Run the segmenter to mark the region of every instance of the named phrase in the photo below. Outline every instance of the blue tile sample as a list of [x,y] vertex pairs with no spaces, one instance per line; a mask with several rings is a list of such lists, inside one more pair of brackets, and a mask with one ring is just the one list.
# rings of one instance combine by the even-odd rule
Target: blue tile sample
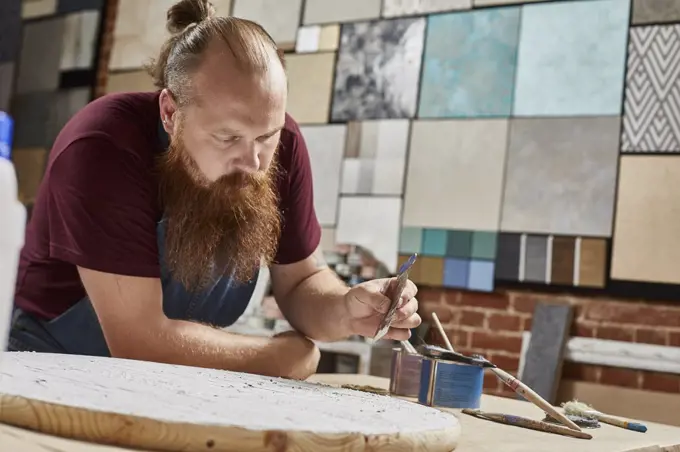
[[556,2],[525,5],[522,14],[513,114],[517,116],[551,116],[620,115],[622,110],[622,96],[624,81],[630,0],[591,0],[583,1]]
[[444,262],[443,286],[451,288],[466,288],[468,285],[470,266],[470,261],[462,259],[446,258]]
[[499,117],[511,116],[512,100],[516,66],[521,11],[519,7],[507,7],[465,12],[459,12],[428,16],[428,22],[418,115],[422,118]]
[[468,283],[467,285],[468,289],[482,291],[493,291],[494,287],[494,269],[495,265],[493,261],[474,260],[470,262],[469,268]]
[[423,230],[421,228],[405,227],[401,229],[399,252],[402,254],[406,254],[421,253],[421,247],[423,234]]
[[445,256],[447,249],[447,236],[448,234],[446,230],[434,229],[424,229],[423,239],[422,254],[429,256]]

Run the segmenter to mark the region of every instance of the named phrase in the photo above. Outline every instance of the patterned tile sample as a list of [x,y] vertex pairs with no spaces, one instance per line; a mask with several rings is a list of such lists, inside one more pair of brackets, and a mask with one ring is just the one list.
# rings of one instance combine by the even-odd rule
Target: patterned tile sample
[[469,282],[470,268],[470,261],[465,259],[447,258],[444,262],[444,267],[443,286],[450,288],[466,288]]
[[16,170],[19,195],[20,200],[25,203],[33,201],[37,194],[40,183],[42,179],[47,161],[49,150],[42,148],[18,148],[13,151],[12,156],[12,160]]
[[523,6],[514,101],[514,114],[518,116],[550,116],[621,115],[621,94],[623,89],[629,9],[629,0],[591,0],[587,1],[561,1]]
[[22,6],[21,15],[23,19],[29,19],[52,15],[56,13],[57,7],[57,0],[22,0]]
[[303,25],[358,21],[375,19],[380,16],[381,0],[349,0],[339,1],[317,0],[306,0],[303,15]]
[[667,25],[663,26],[631,27],[630,36],[625,96],[622,146],[622,152],[680,152],[680,25]]
[[143,70],[135,71],[112,72],[107,75],[107,82],[106,93],[124,92],[145,91],[152,91],[156,90],[151,77],[147,72]]
[[403,225],[443,229],[474,230],[497,230],[499,224],[505,162],[508,121],[496,119],[465,121],[448,120],[428,121],[413,121],[405,198]]
[[288,101],[287,111],[295,118],[298,123],[305,124],[320,124],[328,122],[330,107],[335,59],[335,53],[320,53],[314,54],[287,55],[286,61],[289,84]]
[[552,241],[551,262],[551,274],[550,283],[560,285],[570,285],[574,284],[575,278],[575,265],[576,239],[572,237],[553,237]]
[[336,239],[338,243],[361,245],[372,253],[378,261],[383,263],[391,273],[396,273],[399,242],[399,222],[401,215],[402,199],[395,197],[358,197],[341,197],[340,202]]
[[14,137],[14,142],[13,146],[16,148],[43,148],[51,146],[48,127],[45,126],[49,123],[52,105],[57,101],[57,93],[52,91],[47,92],[37,92],[24,94],[14,95],[12,101],[11,113],[15,120]]
[[418,113],[419,118],[431,118],[506,117],[511,115],[515,75],[520,17],[520,8],[513,7],[444,14],[429,16],[428,21],[423,73],[420,85],[420,97]]
[[86,10],[101,10],[104,6],[104,0],[58,0],[58,6],[57,11],[61,14],[71,13]]
[[50,112],[49,119],[46,126],[48,132],[47,139],[50,146],[64,127],[72,117],[90,101],[91,95],[90,88],[77,88],[79,89],[64,90],[57,92],[57,96],[55,102],[50,107]]
[[501,230],[507,232],[526,232],[578,236],[610,236],[617,174],[620,117],[516,119],[511,121],[510,142],[507,163],[502,211]]
[[408,228],[401,228],[399,252],[407,255],[407,257],[414,253],[420,253],[422,248],[421,246],[423,238],[424,231],[420,228]]
[[11,62],[6,62],[4,63],[0,63],[0,111],[9,111],[11,98],[14,86],[14,76],[15,64]]
[[321,226],[328,226],[332,227],[336,225],[336,220],[340,181],[340,168],[345,147],[346,125],[321,125],[300,127],[309,153],[312,170],[315,211]]
[[621,156],[615,226],[612,249],[611,278],[619,280],[641,281],[650,282],[680,284],[680,272],[677,265],[680,260],[680,242],[677,238],[680,221],[680,198],[677,194],[678,181],[680,180],[680,160],[675,156]]
[[633,11],[632,24],[639,24],[671,22],[676,22],[680,21],[680,3],[676,0],[633,0]]
[[520,258],[522,250],[522,238],[520,234],[506,233],[501,233],[498,237],[497,258],[495,268],[495,278],[508,281],[519,281]]
[[12,61],[16,61],[17,51],[20,45],[21,39],[21,28],[22,24],[21,15],[22,4],[21,0],[0,0],[0,63]]
[[586,238],[580,238],[578,246],[579,264],[579,268],[577,286],[603,288],[606,280],[607,250],[607,244],[604,239]]
[[345,24],[342,28],[333,98],[332,119],[336,121],[351,120],[395,118],[409,118],[415,116],[425,28],[425,18],[383,20],[382,21]]
[[387,17],[410,16],[410,15],[423,14],[447,11],[451,10],[468,9],[472,6],[472,0],[384,0],[382,8],[382,16]]
[[493,291],[494,287],[494,262],[490,261],[474,260],[470,262],[467,286],[468,290],[487,291]]
[[547,236],[527,235],[523,236],[524,259],[523,257],[524,268],[520,270],[520,281],[540,283],[546,283],[548,280],[550,259],[549,261],[549,241]]
[[324,51],[334,51],[338,49],[340,34],[340,25],[335,24],[329,25],[313,25],[300,27],[298,30],[296,44],[296,53],[306,53]]
[[64,29],[64,18],[58,17],[26,23],[23,27],[23,35],[17,81],[17,93],[21,94],[31,92],[56,90],[59,85],[59,71]]
[[343,167],[342,194],[402,195],[410,124],[409,120],[381,120],[379,121],[349,122],[347,145]]
[[267,31],[276,42],[279,47],[284,50],[291,50],[295,48],[296,38],[301,15],[302,0],[234,0],[232,16],[248,19],[258,23]]
[[98,37],[100,17],[100,11],[85,11],[66,15],[64,22],[64,31],[61,55],[60,70],[64,71],[78,69],[87,69],[92,68],[95,64],[94,58],[96,53],[96,48],[98,41]]

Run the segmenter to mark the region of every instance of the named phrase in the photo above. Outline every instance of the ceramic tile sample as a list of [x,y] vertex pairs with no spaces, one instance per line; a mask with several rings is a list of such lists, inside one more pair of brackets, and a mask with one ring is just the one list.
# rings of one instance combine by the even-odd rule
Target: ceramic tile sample
[[501,230],[508,232],[527,232],[574,236],[596,236],[607,237],[611,235],[612,221],[617,172],[620,117],[592,117],[581,118],[513,119],[511,125],[502,211]]
[[442,258],[424,256],[419,258],[414,266],[418,264],[419,268],[417,271],[417,281],[413,280],[415,284],[421,285],[438,287],[442,286],[444,274],[444,268],[445,264]]
[[548,282],[549,268],[549,255],[551,247],[549,245],[548,236],[525,235],[523,240],[524,244],[523,255],[523,267],[520,271],[520,280],[528,282],[543,283]]
[[553,237],[552,241],[551,264],[551,274],[550,283],[560,285],[573,285],[575,278],[575,265],[576,239],[573,237]]
[[251,20],[261,25],[270,35],[276,42],[280,49],[291,50],[295,48],[296,38],[301,15],[302,0],[235,0],[232,13],[233,16]]
[[315,210],[319,221],[322,226],[335,226],[339,193],[341,164],[345,146],[346,125],[324,125],[322,126],[313,126],[301,127],[302,134],[309,152],[312,170],[314,199]]
[[410,255],[414,253],[420,253],[422,248],[422,244],[423,236],[424,231],[420,228],[407,228],[409,227],[401,229],[399,253]]
[[303,24],[316,24],[345,22],[365,20],[379,18],[382,0],[349,0],[339,1],[317,0],[306,0],[303,15]]
[[55,90],[59,87],[59,72],[64,24],[63,18],[55,18],[26,23],[23,28],[23,35],[20,60],[17,81],[17,93],[22,93]]
[[590,0],[586,1],[562,1],[527,5],[523,6],[514,101],[514,114],[518,116],[550,116],[621,115],[621,94],[623,89],[629,9],[629,0]]
[[341,197],[340,202],[338,220],[338,225],[336,229],[336,241],[339,243],[360,245],[372,253],[378,261],[383,263],[391,273],[396,273],[399,242],[399,223],[401,216],[402,199],[395,197]]
[[0,3],[0,63],[4,62],[15,61],[17,56],[21,40],[21,28],[22,24],[21,11],[21,0],[2,0]]
[[50,119],[51,107],[56,102],[57,96],[56,92],[35,92],[24,94],[14,95],[12,99],[11,113],[15,120],[13,146],[16,148],[32,148],[37,147],[42,148],[50,146],[48,125]]
[[489,120],[458,121],[454,120],[426,121],[413,121],[407,175],[403,223],[405,226],[467,230],[497,230],[499,224],[507,141],[508,124],[506,120],[495,119]]
[[449,230],[447,238],[447,249],[446,253],[447,257],[467,259],[472,256],[472,251],[473,231],[461,231]]
[[84,11],[66,15],[64,23],[64,31],[61,55],[60,70],[88,69],[93,67],[94,63],[94,58],[98,41],[98,36],[100,17],[99,11]]
[[680,3],[676,0],[633,0],[633,11],[632,24],[639,24],[671,22],[676,22],[680,21]]
[[340,34],[340,25],[336,24],[328,25],[314,25],[299,27],[297,35],[296,47],[295,49],[296,53],[306,53],[324,51],[333,51],[338,49]]
[[145,70],[141,70],[137,71],[113,72],[107,75],[107,84],[106,93],[123,92],[148,91],[155,91],[156,87],[153,85],[153,81],[150,75]]
[[490,261],[483,261],[473,260],[470,262],[467,286],[468,290],[487,291],[493,291],[494,287],[494,262]]
[[19,197],[21,201],[25,203],[34,201],[46,166],[49,151],[44,148],[20,148],[14,150],[12,154],[12,160],[15,167],[18,185]]
[[335,60],[335,53],[320,53],[314,54],[287,55],[286,61],[289,84],[288,101],[287,109],[297,122],[303,124],[312,124],[327,123],[329,119],[331,97]]
[[506,233],[501,233],[498,237],[497,255],[495,269],[495,278],[508,281],[519,281],[519,276],[521,249],[522,240],[520,234]]
[[50,146],[64,127],[72,117],[90,101],[91,96],[91,92],[90,88],[77,88],[79,89],[63,90],[58,92],[54,103],[50,107],[49,121],[46,125],[48,132],[47,139]]
[[57,6],[57,0],[22,0],[22,10],[21,15],[23,19],[29,19],[56,14]]
[[347,145],[343,167],[342,194],[402,195],[410,124],[409,120],[381,120],[375,121],[353,122],[349,124],[348,131]]
[[14,82],[14,76],[15,64],[11,62],[6,62],[4,63],[0,63],[0,111],[9,111],[11,97],[13,92]]
[[[541,1],[546,1],[546,0],[473,0],[473,5],[476,6],[502,5],[518,4],[522,4]],[[547,0],[548,1],[552,0]]]
[[677,238],[677,226],[680,221],[680,199],[677,195],[677,184],[680,179],[680,160],[675,156],[621,156],[614,236],[612,247],[611,278],[619,280],[680,284],[680,271],[677,266],[680,259],[680,242]]
[[447,247],[447,231],[438,229],[425,229],[423,234],[422,253],[429,256],[438,256],[442,257],[446,255]]
[[425,18],[410,18],[348,24],[343,25],[335,79],[332,113],[332,117],[334,121],[393,118],[409,118],[415,116],[424,38]]
[[667,25],[663,26],[631,27],[630,36],[625,95],[622,146],[622,152],[680,152],[680,25]]
[[497,232],[481,231],[473,231],[470,258],[479,259],[492,260],[496,258],[497,246]]
[[599,239],[579,238],[579,263],[578,286],[591,287],[604,287],[606,278],[607,252],[607,242],[603,239]]
[[432,13],[452,10],[467,9],[471,7],[472,0],[384,0],[382,8],[382,17],[389,17],[408,16],[412,15]]
[[470,266],[470,261],[465,259],[447,258],[444,262],[443,286],[450,288],[466,288],[469,282]]
[[86,10],[101,10],[104,5],[104,0],[58,0],[58,12],[62,14],[71,13]]
[[515,75],[520,17],[520,8],[513,7],[444,14],[429,16],[428,22],[418,114],[419,118],[486,117],[507,117],[511,114]]

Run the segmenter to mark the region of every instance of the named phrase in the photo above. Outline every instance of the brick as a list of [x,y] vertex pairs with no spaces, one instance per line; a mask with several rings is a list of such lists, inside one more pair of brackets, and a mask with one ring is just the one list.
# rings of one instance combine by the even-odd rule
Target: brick
[[483,312],[467,310],[463,310],[459,313],[461,314],[459,324],[463,325],[475,327],[481,327],[484,325],[484,321],[487,315]]
[[520,331],[522,326],[522,318],[515,314],[507,314],[491,313],[488,318],[488,328],[491,330],[514,331]]
[[680,392],[680,375],[654,372],[643,372],[642,389],[663,392],[676,393]]
[[522,328],[520,328],[524,331],[531,331],[532,327],[533,321],[532,317],[526,317],[528,318],[524,318],[522,324]]
[[660,345],[668,345],[668,331],[662,329],[640,328],[635,331],[635,342],[640,343]]
[[485,357],[492,362],[497,366],[505,371],[510,373],[516,376],[517,372],[519,369],[519,355],[507,355],[494,353],[490,353]]
[[[460,352],[459,348],[468,348],[470,345],[469,340],[470,332],[458,328],[454,329],[445,329],[445,332],[455,350]],[[446,348],[445,343],[438,332],[433,335],[436,339],[435,343],[445,348]]]
[[640,372],[636,370],[611,367],[607,367],[603,366],[600,379],[600,384],[632,388],[639,388],[640,384]]
[[430,302],[439,303],[443,303],[445,298],[444,295],[444,290],[440,289],[424,287],[419,287],[416,297],[422,303]]
[[533,313],[536,305],[539,301],[539,298],[535,297],[529,297],[522,295],[514,295],[513,298],[513,308],[515,312],[534,314]]
[[673,346],[680,347],[680,332],[674,331],[670,331],[669,334],[668,345]]
[[467,292],[462,292],[459,303],[462,305],[474,307],[501,310],[507,310],[509,307],[509,299],[506,293],[489,293]]
[[450,305],[455,305],[459,304],[460,299],[461,295],[461,292],[457,290],[449,290],[451,289],[443,291],[443,295],[445,304]]
[[572,324],[571,332],[571,336],[580,337],[595,337],[596,333],[596,324],[591,322],[585,322],[577,321]]
[[471,338],[471,346],[474,348],[493,351],[503,351],[513,353],[520,353],[522,340],[519,335],[515,336],[501,335],[484,332],[473,332]]
[[614,302],[606,302],[596,303],[594,302],[587,305],[585,312],[585,319],[590,320],[604,322],[643,325],[654,327],[677,327],[680,323],[680,308],[673,308],[661,306],[640,304],[634,304]]
[[496,375],[491,372],[486,372],[484,375],[484,381],[483,385],[484,389],[491,390],[493,391],[498,390],[499,386],[501,383],[496,376]]
[[439,302],[423,302],[419,301],[419,313],[424,320],[430,322],[432,319],[432,312],[436,313],[441,323],[444,324],[451,322],[453,318],[453,313],[451,307],[447,305],[443,304]]
[[590,382],[594,382],[596,383],[600,381],[601,371],[601,367],[596,365],[584,364],[565,361],[563,364],[562,378],[570,380]]
[[632,328],[623,326],[599,326],[596,331],[596,338],[619,341],[634,342],[634,331]]

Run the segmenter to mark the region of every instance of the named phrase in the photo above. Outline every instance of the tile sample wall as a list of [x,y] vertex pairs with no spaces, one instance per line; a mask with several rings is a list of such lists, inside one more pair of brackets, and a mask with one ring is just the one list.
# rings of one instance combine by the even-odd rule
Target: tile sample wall
[[513,7],[435,15],[429,17],[428,22],[423,71],[421,82],[418,116],[422,118],[481,117],[506,117],[511,114],[515,75],[520,17],[520,8]]
[[634,27],[630,31],[630,35],[625,94],[622,146],[622,152],[680,152],[680,25]]
[[233,9],[231,14],[236,17],[248,19],[258,23],[270,34],[280,48],[284,50],[290,50],[294,49],[301,15],[302,0],[234,0]]
[[501,230],[508,232],[525,232],[579,236],[596,236],[609,237],[611,233],[613,208],[616,185],[620,123],[620,117],[593,117],[581,118],[512,119],[502,212]]
[[312,124],[327,123],[329,119],[331,97],[335,60],[335,53],[315,53],[311,54],[287,55],[286,61],[289,84],[288,101],[288,111],[300,124]]
[[340,36],[340,25],[336,24],[330,25],[313,25],[301,27],[298,30],[296,45],[295,49],[296,53],[304,53],[324,51],[333,51],[338,49]]
[[623,89],[629,9],[629,0],[590,0],[540,3],[523,6],[513,115],[523,116],[621,115],[621,94]]
[[408,16],[416,14],[424,14],[452,10],[469,9],[472,5],[472,0],[384,0],[382,8],[382,17],[389,17]]
[[680,178],[680,160],[675,156],[623,156],[621,160],[616,211],[615,230],[613,241],[611,277],[620,280],[680,284],[680,270],[677,265],[680,260],[680,243],[677,226],[680,222],[680,199],[677,195],[677,185]]
[[667,22],[680,22],[680,3],[675,0],[633,0],[633,11],[632,24],[639,24],[658,23]]
[[339,1],[317,0],[306,0],[304,5],[303,22],[304,25],[357,21],[378,18],[380,14],[382,0],[349,0]]
[[333,121],[392,118],[409,118],[415,115],[424,38],[425,18],[410,18],[370,22],[366,22],[343,25],[337,65],[333,99],[332,116]]
[[430,121],[422,120],[414,121],[411,134],[409,165],[407,173],[403,226],[471,230],[497,230],[499,224],[508,128],[507,120],[488,120],[460,121],[452,120]]

